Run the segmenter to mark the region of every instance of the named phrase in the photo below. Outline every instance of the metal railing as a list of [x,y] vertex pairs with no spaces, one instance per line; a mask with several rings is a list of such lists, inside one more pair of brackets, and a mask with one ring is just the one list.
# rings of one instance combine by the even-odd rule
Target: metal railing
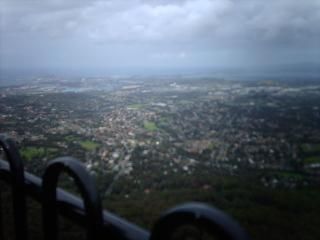
[[[58,212],[69,218],[74,222],[86,228],[87,232],[87,239],[94,240],[98,239],[115,240],[159,240],[208,239],[245,240],[250,239],[243,229],[231,218],[221,211],[213,207],[199,203],[190,203],[178,206],[164,213],[156,223],[150,232],[135,225],[121,218],[102,209],[100,197],[92,177],[88,173],[83,165],[76,159],[69,157],[58,158],[50,162],[46,168],[44,175],[42,179],[25,171],[18,149],[13,141],[3,136],[0,136],[0,145],[4,151],[7,161],[0,159],[0,179],[9,183],[12,189],[12,198],[15,235],[17,240],[28,239],[26,196],[30,196],[41,203],[42,207],[42,216],[44,240],[54,240],[58,239]],[[64,172],[74,179],[76,184],[80,191],[82,199],[57,187],[58,179],[59,175]],[[0,200],[0,238],[3,233],[1,218],[1,197]],[[199,229],[192,231],[189,229]]]

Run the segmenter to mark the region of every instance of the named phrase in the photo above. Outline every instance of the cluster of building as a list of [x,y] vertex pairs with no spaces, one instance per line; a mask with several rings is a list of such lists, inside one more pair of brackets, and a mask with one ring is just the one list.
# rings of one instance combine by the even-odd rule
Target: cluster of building
[[[280,171],[319,176],[320,153],[317,149],[313,153],[303,151],[301,144],[320,144],[320,86],[299,87],[282,84],[246,83],[207,80],[167,81],[153,83],[145,82],[128,85],[128,81],[117,82],[118,89],[114,91],[101,90],[97,89],[83,92],[57,92],[49,93],[38,88],[23,88],[31,91],[12,95],[7,89],[0,89],[0,113],[1,127],[0,132],[8,134],[19,142],[22,148],[30,146],[40,146],[57,149],[55,155],[75,155],[83,160],[87,167],[93,172],[101,171],[112,174],[117,180],[121,176],[133,176],[134,182],[140,182],[144,172],[150,174],[157,174],[166,179],[172,174],[182,174],[191,175],[204,169],[208,169],[225,174],[237,174],[260,171],[263,175],[261,182],[266,185],[276,185],[284,181],[292,182],[292,178],[273,172]],[[40,155],[35,157],[46,159],[49,157]],[[272,177],[265,175],[272,172]]]

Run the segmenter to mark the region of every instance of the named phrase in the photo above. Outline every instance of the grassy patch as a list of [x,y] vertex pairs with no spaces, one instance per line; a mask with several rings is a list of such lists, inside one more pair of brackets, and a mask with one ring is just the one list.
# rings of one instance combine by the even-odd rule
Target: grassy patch
[[304,159],[304,163],[308,164],[319,163],[320,163],[320,156],[309,156],[311,157],[307,157]]
[[293,179],[298,181],[302,181],[305,177],[303,174],[295,172],[286,172],[278,171],[280,172],[275,172],[275,175],[280,178],[283,179]]
[[45,154],[45,149],[42,147],[25,147],[20,150],[21,155],[24,159],[31,160],[34,158],[39,158],[44,156]]
[[78,143],[82,146],[81,147],[88,151],[92,151],[99,147],[100,145],[101,144],[88,140],[84,140],[86,141],[81,141]]
[[71,135],[65,137],[65,141],[70,142],[79,141],[79,138],[75,136]]
[[217,147],[215,143],[214,142],[210,142],[209,146],[208,144],[208,149],[211,150],[215,149]]
[[149,131],[154,131],[158,130],[158,129],[157,125],[153,122],[149,121],[145,121],[144,124],[144,128]]
[[45,156],[49,156],[55,154],[58,150],[55,148],[36,147],[35,147],[25,147],[20,150],[21,157],[29,161],[35,158],[41,158]]
[[303,152],[308,153],[313,153],[320,152],[320,144],[302,144],[301,147]]

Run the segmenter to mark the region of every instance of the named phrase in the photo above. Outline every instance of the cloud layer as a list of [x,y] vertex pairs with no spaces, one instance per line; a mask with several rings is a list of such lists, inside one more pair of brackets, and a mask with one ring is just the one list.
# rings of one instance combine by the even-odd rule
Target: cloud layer
[[[126,57],[129,65],[133,60],[134,55],[142,51],[147,58],[155,65],[164,59],[171,60],[170,65],[180,60],[179,64],[206,63],[211,60],[213,65],[217,62],[214,55],[222,60],[236,64],[243,54],[254,51],[257,56],[261,53],[281,50],[284,59],[289,54],[313,60],[319,56],[320,28],[320,1],[316,0],[299,1],[289,0],[272,0],[268,1],[248,0],[209,0],[151,1],[135,0],[131,1],[119,0],[102,1],[78,0],[67,1],[59,0],[40,1],[34,0],[2,0],[0,4],[1,18],[0,33],[6,36],[0,37],[0,46],[6,58],[13,60],[19,55],[14,49],[26,52],[21,54],[28,57],[28,48],[36,51],[39,44],[45,49],[51,46],[59,52],[69,52],[73,56],[79,56],[80,49],[85,52],[80,56],[95,56],[99,60],[105,59],[117,62],[117,58]],[[48,51],[48,56],[41,56],[45,59],[56,56]],[[109,53],[99,55],[99,49]],[[88,51],[82,49],[87,45]]]

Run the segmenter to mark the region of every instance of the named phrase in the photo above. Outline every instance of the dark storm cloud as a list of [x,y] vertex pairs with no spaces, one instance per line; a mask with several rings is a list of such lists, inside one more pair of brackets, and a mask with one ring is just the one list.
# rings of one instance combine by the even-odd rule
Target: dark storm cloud
[[[38,47],[45,49],[51,47],[61,53],[69,53],[68,59],[77,62],[81,55],[84,66],[86,57],[94,56],[97,61],[111,60],[116,66],[118,59],[126,58],[127,64],[136,63],[146,64],[144,59],[148,59],[147,63],[157,65],[167,59],[169,64],[188,65],[207,63],[228,63],[235,64],[252,51],[251,55],[259,55],[274,51],[276,56],[280,48],[283,60],[291,56],[300,56],[301,60],[308,58],[313,60],[319,56],[320,29],[320,1],[316,0],[297,1],[291,0],[275,0],[269,1],[247,0],[237,1],[233,0],[155,1],[138,0],[128,1],[120,0],[102,1],[82,0],[65,1],[61,0],[35,1],[2,0],[0,4],[1,18],[1,33],[7,34],[2,39],[1,48],[4,52],[3,58],[14,59],[20,57],[16,50],[23,51],[27,57],[30,51],[37,52]],[[47,51],[48,64],[62,57],[53,52]],[[44,60],[47,54],[43,54]]]
[[13,1],[2,1],[2,14],[4,14],[4,24],[3,28],[7,29],[19,27],[27,31],[43,31],[50,35],[60,34],[62,38],[67,33],[78,33],[94,40],[108,41],[113,40],[119,41],[132,40],[183,40],[184,36],[193,39],[208,37],[224,38],[235,37],[253,40],[278,41],[288,40],[297,41],[304,38],[315,38],[319,37],[320,28],[317,26],[320,20],[320,10],[319,1],[315,0],[301,1],[286,0],[268,1],[254,1],[250,0],[242,1],[218,0],[172,1],[79,1]]

